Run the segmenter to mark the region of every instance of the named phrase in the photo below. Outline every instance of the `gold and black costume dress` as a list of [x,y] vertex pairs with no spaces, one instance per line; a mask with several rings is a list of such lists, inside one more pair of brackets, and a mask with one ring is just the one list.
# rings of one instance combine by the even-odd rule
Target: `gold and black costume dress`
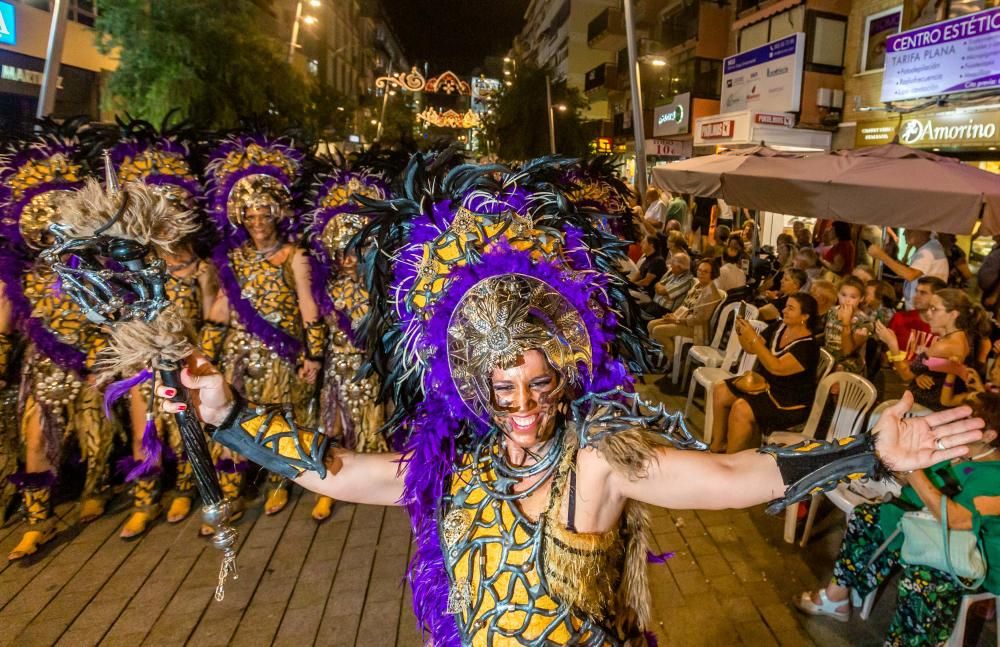
[[[72,436],[77,438],[82,456],[86,463],[86,477],[83,493],[84,498],[99,494],[105,485],[114,429],[101,410],[101,393],[85,382],[85,377],[72,370],[64,370],[32,343],[28,343],[22,365],[19,398],[19,418],[21,422],[21,441],[25,442],[26,422],[31,415],[38,415],[45,440],[47,457],[53,470],[57,470],[63,457],[62,449],[66,440]],[[60,342],[86,353],[88,366],[92,365],[98,351],[103,345],[104,339],[97,326],[88,321],[78,305],[67,295],[58,290],[56,277],[45,265],[37,264],[24,275],[23,291],[32,309],[31,316],[40,321]]]
[[12,332],[0,335],[0,378],[4,383],[0,389],[0,526],[5,522],[5,510],[18,489],[9,478],[17,472],[19,448],[18,438],[19,430],[17,410],[19,385],[18,378],[19,355],[23,345],[19,336]]
[[[295,365],[281,357],[243,325],[230,304],[230,325],[222,344],[220,359],[221,368],[228,382],[245,394],[247,398],[260,403],[292,403],[297,418],[313,425],[315,418],[311,405],[313,387],[297,377]],[[294,252],[280,265],[276,265],[261,257],[250,243],[246,243],[228,253],[230,265],[241,289],[241,294],[269,324],[300,340],[304,339],[304,330],[292,266]]]
[[359,452],[382,452],[388,449],[384,436],[380,432],[384,419],[384,407],[378,400],[379,385],[377,376],[370,376],[362,380],[353,379],[364,361],[364,352],[354,345],[350,336],[341,326],[350,325],[354,331],[367,311],[368,295],[357,277],[341,275],[328,282],[328,289],[335,311],[327,316],[328,333],[323,382],[320,398],[322,425],[327,432],[340,440],[344,446]]

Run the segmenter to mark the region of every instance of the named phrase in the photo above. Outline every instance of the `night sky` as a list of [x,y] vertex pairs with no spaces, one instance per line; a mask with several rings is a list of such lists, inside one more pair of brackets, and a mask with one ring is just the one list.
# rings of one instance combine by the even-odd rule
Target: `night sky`
[[482,64],[485,56],[505,54],[522,25],[524,12],[530,0],[383,0],[383,4],[407,56],[411,63],[430,62],[430,74],[437,74],[449,69],[461,75],[467,75]]

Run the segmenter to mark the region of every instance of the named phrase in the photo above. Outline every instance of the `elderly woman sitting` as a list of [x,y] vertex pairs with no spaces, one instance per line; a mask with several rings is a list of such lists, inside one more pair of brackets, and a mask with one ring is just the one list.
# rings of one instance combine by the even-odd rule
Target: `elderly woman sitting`
[[714,423],[711,449],[715,452],[734,452],[759,446],[761,431],[786,428],[806,421],[815,390],[820,347],[810,328],[817,312],[816,300],[806,293],[796,293],[789,297],[782,314],[782,321],[770,324],[761,337],[746,320],[737,320],[735,330],[743,350],[756,355],[757,361],[753,371],[715,385],[712,391]]
[[692,338],[695,344],[704,344],[708,336],[708,324],[716,307],[724,298],[723,293],[714,286],[713,281],[717,276],[717,269],[709,260],[703,260],[698,264],[696,278],[680,306],[670,313],[661,318],[649,322],[648,329],[651,337],[662,345],[664,357],[672,357],[674,350],[674,339],[679,336]]

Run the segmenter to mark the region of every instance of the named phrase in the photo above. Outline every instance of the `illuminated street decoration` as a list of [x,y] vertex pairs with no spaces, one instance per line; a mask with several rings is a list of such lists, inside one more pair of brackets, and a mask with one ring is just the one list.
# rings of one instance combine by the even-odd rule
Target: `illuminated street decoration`
[[453,72],[448,71],[427,80],[414,65],[408,73],[401,72],[393,75],[378,77],[375,82],[377,88],[385,88],[389,86],[393,86],[413,92],[443,93],[448,94],[471,95],[471,88],[469,83],[461,79]]
[[418,119],[430,125],[445,128],[467,129],[480,127],[481,123],[478,115],[470,109],[463,114],[451,109],[444,111],[438,111],[428,108],[416,115]]

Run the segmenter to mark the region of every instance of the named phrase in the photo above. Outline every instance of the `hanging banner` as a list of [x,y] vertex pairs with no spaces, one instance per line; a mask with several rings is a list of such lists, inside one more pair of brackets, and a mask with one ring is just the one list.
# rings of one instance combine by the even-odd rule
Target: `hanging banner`
[[885,65],[881,96],[883,102],[931,97],[948,94],[985,90],[1000,87],[1000,6],[891,36],[886,39]]
[[800,108],[805,46],[805,34],[800,32],[771,42],[757,48],[724,59],[721,95],[721,112],[726,113],[747,110],[774,112],[797,112]]

